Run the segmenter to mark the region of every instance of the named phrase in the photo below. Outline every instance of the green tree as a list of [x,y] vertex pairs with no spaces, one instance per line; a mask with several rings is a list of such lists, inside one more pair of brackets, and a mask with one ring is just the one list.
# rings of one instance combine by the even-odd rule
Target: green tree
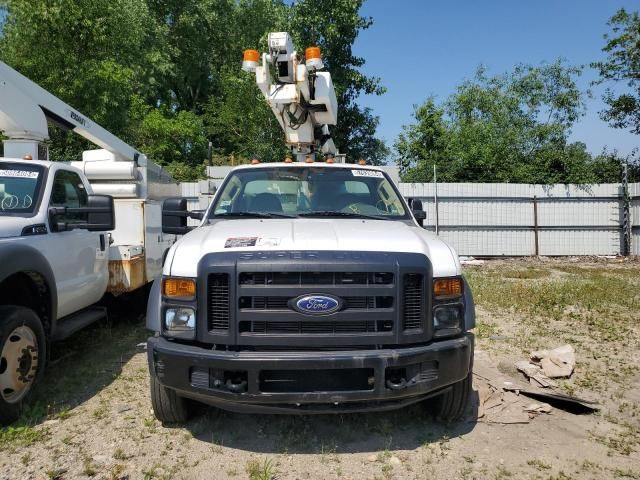
[[602,50],[608,55],[605,60],[591,64],[599,71],[600,77],[599,83],[619,85],[626,85],[627,91],[623,93],[614,92],[610,87],[605,91],[604,100],[608,105],[608,109],[601,112],[602,118],[617,128],[626,128],[636,134],[640,134],[640,16],[638,12],[628,12],[624,9],[621,9],[607,22],[612,31],[604,36],[606,43]]
[[[283,134],[251,77],[240,70],[242,50],[246,48],[264,48],[267,32],[290,30],[303,46],[319,41],[338,90],[340,123],[335,135],[337,144],[353,159],[364,157],[379,161],[386,156],[386,146],[374,137],[378,120],[370,110],[357,105],[359,94],[382,93],[378,80],[366,77],[358,71],[365,61],[352,55],[351,46],[360,30],[369,26],[372,20],[360,17],[358,12],[363,0],[305,0],[292,4],[283,0],[51,0],[47,2],[33,2],[26,0],[0,0],[0,58],[106,128],[146,153],[153,160],[170,168],[179,179],[190,179],[202,174],[208,141],[212,142],[217,161],[224,157],[242,160],[254,154],[267,161],[283,159],[285,151]],[[77,159],[81,150],[93,147],[85,140],[51,125],[52,159]]]
[[336,145],[341,152],[346,154],[349,161],[356,161],[362,157],[374,163],[383,163],[389,152],[383,142],[374,136],[379,120],[370,110],[359,105],[358,100],[361,95],[382,95],[386,90],[381,85],[380,79],[366,76],[359,70],[365,63],[365,59],[354,55],[352,51],[352,47],[360,32],[370,27],[373,23],[372,18],[359,15],[364,0],[300,0],[292,5],[290,25],[295,42],[301,52],[307,46],[317,45],[322,48],[324,62],[334,81],[339,109],[338,116],[338,125],[331,131]]
[[489,76],[484,68],[480,68],[473,79],[462,83],[448,99],[439,105],[431,97],[414,111],[414,123],[404,127],[395,144],[396,158],[405,179],[413,181],[431,181],[433,173],[433,164],[437,165],[439,181],[547,183],[585,183],[601,181],[593,165],[593,161],[584,144],[567,142],[571,127],[584,112],[584,95],[574,81],[581,72],[579,68],[566,66],[559,62],[537,66],[519,65],[505,75]]
[[[115,134],[128,139],[131,107],[140,100],[149,101],[156,97],[160,86],[156,80],[160,71],[167,66],[166,58],[156,41],[154,23],[144,0],[57,0],[49,2],[33,2],[21,0],[5,0],[7,15],[0,44],[0,59],[13,67]],[[50,132],[52,142],[51,159],[77,158],[81,150],[92,147],[89,143],[52,125]]]
[[438,106],[434,97],[429,97],[421,106],[414,106],[413,116],[415,123],[405,126],[395,142],[396,160],[405,181],[410,182],[428,181],[432,179],[433,166],[443,164],[447,158],[446,152],[449,142],[449,127],[445,120],[445,110],[443,106]]

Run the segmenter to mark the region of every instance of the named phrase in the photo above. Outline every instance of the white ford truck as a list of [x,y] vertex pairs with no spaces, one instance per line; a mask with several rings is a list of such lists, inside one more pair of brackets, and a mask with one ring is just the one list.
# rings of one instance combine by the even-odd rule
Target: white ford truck
[[107,232],[114,229],[114,208],[112,196],[93,195],[87,180],[77,169],[64,164],[33,160],[25,161],[0,159],[0,425],[17,419],[21,403],[30,391],[35,380],[42,374],[49,341],[64,339],[84,326],[106,316],[104,310],[87,308],[99,301],[106,291],[109,278],[108,261],[109,237]]
[[[4,134],[0,159],[0,424],[11,422],[19,415],[20,407],[43,371],[50,343],[67,337],[79,329],[106,316],[106,309],[94,306],[106,292],[118,295],[140,289],[160,274],[164,257],[176,236],[161,234],[161,200],[177,194],[178,186],[167,173],[132,147],[5,64],[0,61],[0,132]],[[69,129],[102,148],[83,152],[83,160],[67,164],[48,161],[48,120]]]
[[[245,166],[234,169],[221,184],[207,212],[188,212],[186,199],[165,200],[163,207],[163,232],[185,235],[169,250],[161,277],[154,282],[148,306],[147,326],[155,334],[147,340],[153,410],[158,419],[168,423],[185,421],[193,400],[233,411],[276,413],[324,413],[396,409],[435,396],[436,414],[444,420],[454,420],[464,414],[471,386],[475,315],[473,299],[454,249],[420,226],[425,217],[420,201],[406,202],[383,169],[361,165],[295,162]],[[187,226],[188,217],[203,219],[197,228]]]

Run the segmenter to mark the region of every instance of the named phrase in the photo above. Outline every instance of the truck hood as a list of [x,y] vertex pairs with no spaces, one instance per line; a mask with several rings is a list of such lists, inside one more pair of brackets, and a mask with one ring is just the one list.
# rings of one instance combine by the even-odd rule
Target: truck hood
[[398,221],[355,219],[321,219],[297,218],[293,219],[251,219],[223,220],[196,228],[176,243],[168,254],[163,274],[196,278],[198,263],[205,254],[216,252],[259,251],[271,250],[288,251],[364,251],[422,253],[432,261],[434,276],[453,276],[461,274],[461,267],[457,256],[451,247],[434,235],[417,226]]
[[38,223],[34,218],[28,218],[13,216],[0,216],[0,239],[5,238],[13,237],[17,237],[21,236],[24,227]]

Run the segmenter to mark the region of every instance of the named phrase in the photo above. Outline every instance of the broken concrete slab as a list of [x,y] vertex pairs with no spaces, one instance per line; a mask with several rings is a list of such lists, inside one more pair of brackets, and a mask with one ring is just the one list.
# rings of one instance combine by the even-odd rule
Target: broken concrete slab
[[573,396],[566,395],[560,393],[529,389],[525,389],[515,386],[509,386],[505,385],[503,388],[508,391],[512,391],[525,396],[539,400],[544,400],[552,406],[569,412],[578,414],[583,413],[592,413],[599,410],[597,402]]
[[550,378],[566,378],[571,376],[575,367],[576,362],[575,351],[573,347],[569,344],[550,350],[533,351],[530,355],[531,362],[540,366],[544,374]]

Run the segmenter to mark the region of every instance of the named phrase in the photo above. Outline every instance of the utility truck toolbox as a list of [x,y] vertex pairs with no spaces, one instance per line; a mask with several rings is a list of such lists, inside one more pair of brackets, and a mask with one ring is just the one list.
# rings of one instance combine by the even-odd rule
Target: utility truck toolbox
[[[472,294],[462,275],[457,255],[447,244],[419,226],[424,216],[418,200],[409,207],[385,172],[369,166],[302,162],[252,165],[233,169],[223,182],[206,214],[186,211],[186,199],[168,199],[163,206],[163,231],[185,235],[169,250],[162,275],[152,286],[146,325],[156,334],[148,340],[148,356],[154,412],[164,422],[184,421],[189,415],[191,399],[235,411],[289,413],[316,413],[385,410],[436,397],[436,414],[449,421],[460,417],[465,410],[470,389],[475,315]],[[202,223],[192,231],[186,224],[189,217],[202,218]]]

